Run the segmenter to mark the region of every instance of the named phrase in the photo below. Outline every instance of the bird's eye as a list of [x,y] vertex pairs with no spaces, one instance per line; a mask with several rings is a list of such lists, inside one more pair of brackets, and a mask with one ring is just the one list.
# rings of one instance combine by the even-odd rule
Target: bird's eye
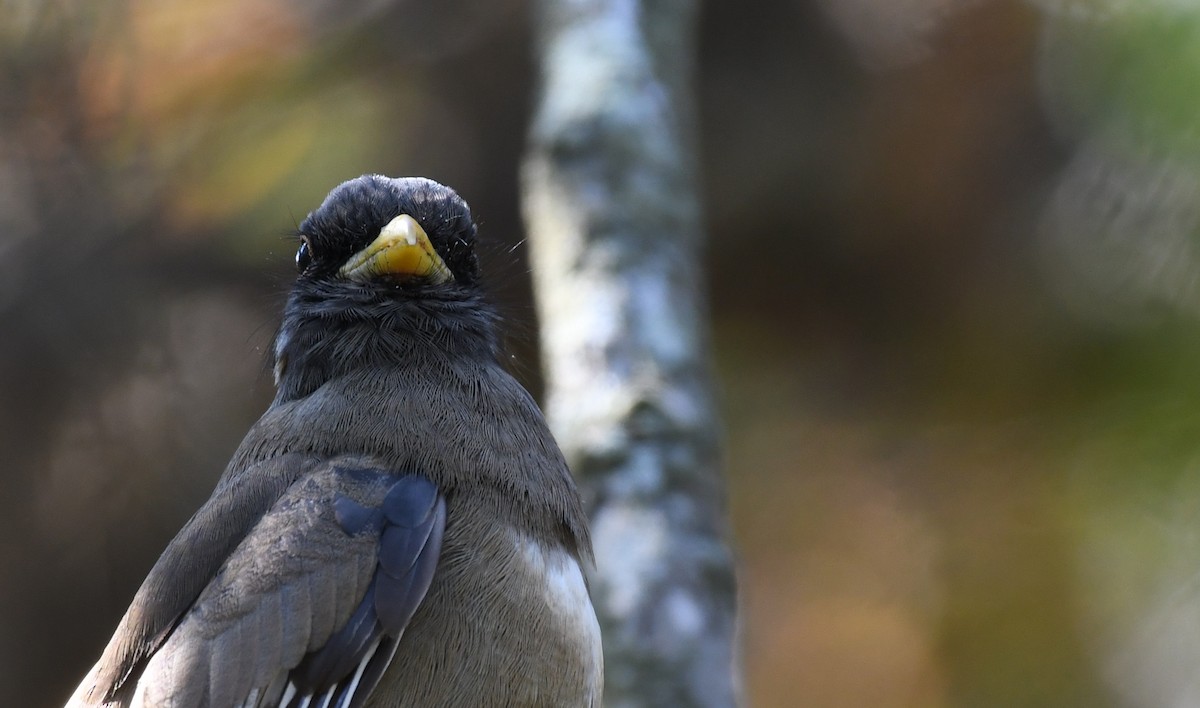
[[307,270],[312,260],[308,240],[303,240],[296,254],[296,266],[298,271],[302,273]]

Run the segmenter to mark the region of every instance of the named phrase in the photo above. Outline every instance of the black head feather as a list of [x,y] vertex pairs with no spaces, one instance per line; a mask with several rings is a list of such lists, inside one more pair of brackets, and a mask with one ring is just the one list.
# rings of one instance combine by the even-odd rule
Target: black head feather
[[354,253],[368,245],[392,219],[407,213],[418,221],[460,286],[476,285],[479,278],[479,265],[475,250],[476,229],[467,203],[453,190],[432,180],[419,177],[391,178],[380,175],[365,175],[341,184],[330,193],[319,208],[308,215],[299,228],[299,234],[308,251],[301,274],[308,277],[330,277]]

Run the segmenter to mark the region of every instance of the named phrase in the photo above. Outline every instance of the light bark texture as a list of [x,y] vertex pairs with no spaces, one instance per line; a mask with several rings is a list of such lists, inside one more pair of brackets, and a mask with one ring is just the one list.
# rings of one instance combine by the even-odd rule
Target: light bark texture
[[547,387],[546,408],[551,424],[582,486],[589,509],[598,562],[592,588],[605,639],[607,706],[729,706],[736,703],[734,572],[727,533],[700,258],[703,239],[697,184],[691,87],[697,6],[688,0],[541,0],[534,5],[542,86],[523,172],[523,205],[529,232]]

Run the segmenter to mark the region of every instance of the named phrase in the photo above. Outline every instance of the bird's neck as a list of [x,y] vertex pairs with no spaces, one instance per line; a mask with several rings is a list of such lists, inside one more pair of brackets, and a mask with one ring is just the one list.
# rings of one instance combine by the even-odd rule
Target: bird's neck
[[359,372],[432,365],[468,365],[499,362],[498,314],[480,298],[400,300],[373,303],[371,307],[345,307],[338,310],[308,308],[294,297],[289,303],[275,346],[276,404],[305,397],[330,380]]

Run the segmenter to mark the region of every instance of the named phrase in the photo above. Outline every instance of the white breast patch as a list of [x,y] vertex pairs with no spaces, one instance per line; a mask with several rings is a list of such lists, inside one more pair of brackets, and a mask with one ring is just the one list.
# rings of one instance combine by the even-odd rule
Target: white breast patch
[[597,706],[602,687],[603,660],[600,629],[579,563],[568,553],[560,549],[546,549],[540,544],[521,535],[518,545],[534,576],[545,577],[544,593],[548,607],[567,626],[574,627],[589,655],[584,659],[592,664],[588,676],[590,682],[589,693]]

